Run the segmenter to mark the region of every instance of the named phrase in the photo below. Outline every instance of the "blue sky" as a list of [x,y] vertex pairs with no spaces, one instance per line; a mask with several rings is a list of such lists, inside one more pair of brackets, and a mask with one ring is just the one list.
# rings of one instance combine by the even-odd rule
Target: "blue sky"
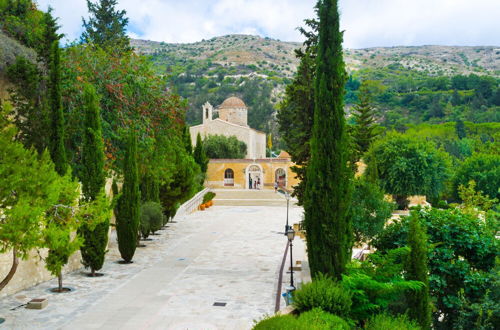
[[[380,46],[419,45],[487,45],[500,46],[500,0],[340,0],[341,16],[341,28],[345,30],[344,46],[348,48],[358,48]],[[130,20],[128,33],[130,37],[169,42],[193,42],[218,36],[235,33],[253,34],[288,41],[303,41],[296,28],[302,24],[303,20],[314,16],[313,7],[317,0],[118,0],[118,8],[126,10]],[[39,8],[44,10],[51,5],[62,26],[62,31],[70,41],[78,38],[81,32],[81,17],[87,17],[86,0],[38,0]]]

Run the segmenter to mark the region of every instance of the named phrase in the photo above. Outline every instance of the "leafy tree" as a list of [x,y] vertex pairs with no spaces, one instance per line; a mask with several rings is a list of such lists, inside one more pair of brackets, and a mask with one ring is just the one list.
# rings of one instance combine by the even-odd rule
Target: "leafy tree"
[[393,195],[400,209],[405,208],[408,203],[407,196],[418,195],[425,195],[428,197],[434,197],[439,195],[443,191],[445,182],[449,175],[450,164],[449,159],[445,153],[436,149],[433,143],[412,138],[396,133],[390,133],[385,138],[375,142],[370,149],[366,157],[368,167],[367,170],[368,175],[379,179],[380,184],[383,190]]
[[68,262],[72,254],[78,250],[82,243],[81,237],[77,236],[72,238],[72,233],[78,229],[79,223],[75,215],[75,208],[79,194],[77,181],[71,181],[71,177],[68,173],[65,177],[61,178],[62,188],[56,205],[47,211],[48,222],[42,233],[42,246],[48,248],[48,255],[45,259],[45,266],[52,274],[58,278],[58,287],[57,292],[64,292],[62,284],[63,279],[62,274],[62,269]]
[[[462,309],[469,310],[470,306],[483,300],[492,282],[492,271],[495,265],[495,259],[499,252],[495,236],[498,227],[490,225],[496,221],[494,214],[486,213],[483,220],[473,215],[464,213],[456,208],[444,210],[434,208],[412,211],[412,216],[416,216],[423,226],[427,226],[428,243],[431,248],[428,252],[429,284],[430,293],[436,309],[433,313],[433,328],[438,329],[452,329],[457,328],[459,318],[463,322],[463,318],[456,312]],[[409,218],[404,218],[387,226],[383,232],[376,239],[374,245],[378,251],[383,252],[394,248],[406,246],[408,241]]]
[[196,141],[196,145],[194,150],[193,155],[195,161],[200,167],[202,173],[205,174],[207,170],[209,159],[205,151],[205,147],[202,141],[200,134],[198,133]]
[[326,0],[318,3],[319,13],[319,37],[316,64],[314,123],[311,144],[311,159],[308,165],[307,172],[306,198],[304,204],[308,254],[311,273],[315,276],[320,272],[340,280],[346,264],[350,258],[352,243],[352,233],[350,217],[351,183],[351,172],[348,167],[347,160],[347,140],[343,102],[344,86],[346,79],[344,63],[342,57],[342,34],[339,29],[339,17],[337,0]]
[[384,197],[384,192],[379,188],[377,184],[371,182],[364,178],[360,178],[354,180],[354,188],[352,202],[351,206],[353,230],[356,242],[369,241],[380,232],[382,231],[387,220],[391,217],[394,207],[393,203],[386,201]]
[[2,219],[0,223],[0,253],[12,251],[13,257],[12,266],[5,278],[0,283],[0,291],[6,286],[14,275],[17,269],[19,258],[27,259],[32,249],[42,246],[42,231],[47,222],[45,215],[47,211],[57,203],[62,188],[62,180],[55,171],[48,152],[44,152],[40,156],[32,149],[27,149],[20,143],[13,140],[15,133],[11,125],[4,122],[4,117],[2,115],[0,129],[0,188],[0,209],[2,209]]
[[455,175],[453,182],[454,193],[458,198],[458,187],[461,185],[467,185],[469,181],[474,180],[477,186],[477,190],[490,197],[500,199],[500,155],[496,154],[492,154],[476,153],[464,161],[458,169]]
[[199,179],[200,171],[199,167],[191,156],[187,154],[181,144],[177,140],[173,140],[171,145],[169,145],[170,149],[169,154],[171,155],[174,166],[173,171],[173,175],[168,182],[163,183],[160,187],[160,201],[163,208],[166,220],[167,221],[174,217],[178,207],[181,204],[193,196],[194,192],[199,188]]
[[124,177],[122,193],[118,201],[116,219],[116,227],[119,251],[125,262],[131,263],[137,245],[138,233],[140,221],[140,201],[139,184],[137,158],[137,139],[134,131],[129,134],[127,142],[127,151],[125,156],[124,169],[123,168]]
[[298,178],[299,182],[294,188],[293,194],[298,198],[299,205],[303,205],[304,201],[304,193],[307,181],[306,174],[307,165],[310,159],[310,141],[312,134],[314,103],[314,85],[313,81],[314,77],[315,65],[310,53],[306,52],[302,58],[298,67],[297,72],[292,83],[286,87],[285,96],[278,109],[277,116],[279,124],[279,131],[286,146],[285,149],[290,155],[292,160],[296,165],[291,168]]
[[406,270],[406,279],[418,281],[422,282],[425,286],[418,291],[407,293],[406,297],[409,308],[409,316],[417,322],[424,329],[431,329],[431,314],[429,294],[429,285],[427,261],[428,255],[427,246],[427,238],[424,229],[419,221],[418,216],[414,213],[410,218],[409,222],[408,243],[411,250],[407,263]]
[[[247,147],[245,143],[238,140],[235,136],[231,136],[227,137],[223,135],[210,135],[204,139],[203,143],[203,147],[209,159],[242,159],[246,157]],[[195,152],[196,155],[196,149]]]
[[361,84],[358,97],[360,101],[353,107],[354,111],[353,115],[355,123],[356,123],[353,134],[353,139],[355,143],[356,155],[357,153],[356,160],[357,162],[367,150],[377,135],[374,115],[375,110],[373,104],[373,97],[369,82],[366,81]]
[[65,127],[63,110],[62,106],[61,83],[60,52],[58,40],[52,44],[52,54],[50,63],[49,98],[49,103],[51,115],[50,122],[51,122],[49,150],[57,172],[62,176],[66,173],[68,163],[67,162],[65,144]]
[[[83,217],[82,225],[79,231],[84,240],[81,250],[83,264],[91,269],[91,276],[95,276],[97,270],[101,269],[103,264],[107,246],[109,230],[109,205],[106,206],[105,196],[101,196],[104,192],[105,179],[104,162],[104,146],[102,135],[99,101],[94,88],[92,85],[86,85],[84,91],[85,109],[84,133],[82,151],[82,167],[80,178],[82,185],[82,190],[85,201],[91,204],[96,203],[87,207],[86,217]],[[96,219],[92,219],[92,215],[95,215]],[[97,201],[98,198],[102,199]]]
[[125,16],[126,10],[116,10],[117,0],[100,0],[96,3],[87,0],[87,5],[90,15],[88,21],[82,18],[84,30],[81,37],[82,42],[94,44],[110,52],[120,54],[131,51],[130,42],[126,32],[126,27],[129,19]]
[[163,211],[161,205],[158,203],[149,201],[141,205],[141,228],[140,230],[143,238],[147,238],[151,232],[153,235],[156,231],[160,230],[163,225]]

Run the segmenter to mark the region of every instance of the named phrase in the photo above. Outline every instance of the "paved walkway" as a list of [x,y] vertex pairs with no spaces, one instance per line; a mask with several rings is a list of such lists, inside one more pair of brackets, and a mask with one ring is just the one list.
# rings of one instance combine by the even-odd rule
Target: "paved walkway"
[[[286,202],[283,198],[280,206],[216,206],[190,215],[171,224],[144,247],[137,250],[134,263],[129,265],[118,264],[119,257],[114,238],[103,271],[107,275],[100,278],[89,278],[79,271],[66,276],[64,285],[74,287],[76,291],[65,294],[53,294],[48,292],[48,288],[56,286],[56,281],[47,282],[9,297],[0,300],[0,315],[8,319],[0,328],[17,329],[222,329],[250,329],[254,321],[274,312],[274,308],[278,273],[287,239],[278,233],[283,231],[286,214]],[[44,310],[10,309],[29,299],[47,296],[50,305]],[[290,207],[290,222],[295,223],[300,220],[302,208]],[[226,306],[213,306],[217,302]]]

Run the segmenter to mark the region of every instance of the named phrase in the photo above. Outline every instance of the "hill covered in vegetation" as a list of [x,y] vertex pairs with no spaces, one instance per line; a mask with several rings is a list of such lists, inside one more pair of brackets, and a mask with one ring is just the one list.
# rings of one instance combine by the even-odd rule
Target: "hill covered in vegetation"
[[[458,118],[474,122],[491,122],[500,121],[498,113],[500,102],[498,86],[500,74],[500,47],[487,46],[469,47],[434,46],[401,47],[354,49],[345,49],[345,60],[350,77],[347,83],[345,100],[348,108],[357,101],[357,91],[362,80],[373,80],[378,87],[376,100],[379,120],[382,125],[396,127],[424,122],[436,123],[454,121]],[[176,44],[132,39],[132,44],[138,53],[149,55],[159,74],[167,75],[179,94],[190,101],[186,117],[189,124],[198,124],[201,120],[201,106],[206,100],[217,106],[229,95],[239,95],[249,107],[249,122],[251,126],[269,132],[276,133],[275,113],[285,87],[291,80],[298,64],[294,50],[301,47],[300,43],[282,41],[248,35],[229,35],[189,44]]]

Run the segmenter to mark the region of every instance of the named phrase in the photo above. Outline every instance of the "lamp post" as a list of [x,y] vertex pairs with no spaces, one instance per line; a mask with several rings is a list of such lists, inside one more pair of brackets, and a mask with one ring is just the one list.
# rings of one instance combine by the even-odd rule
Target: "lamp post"
[[284,235],[288,235],[288,231],[290,227],[289,226],[289,207],[290,195],[286,190],[285,193],[285,197],[287,201],[287,207],[286,222]]
[[286,235],[289,241],[290,251],[290,285],[293,289],[294,290],[295,289],[293,279],[293,265],[292,246],[293,246],[292,242],[293,240],[295,235],[295,231],[291,227],[287,230]]

